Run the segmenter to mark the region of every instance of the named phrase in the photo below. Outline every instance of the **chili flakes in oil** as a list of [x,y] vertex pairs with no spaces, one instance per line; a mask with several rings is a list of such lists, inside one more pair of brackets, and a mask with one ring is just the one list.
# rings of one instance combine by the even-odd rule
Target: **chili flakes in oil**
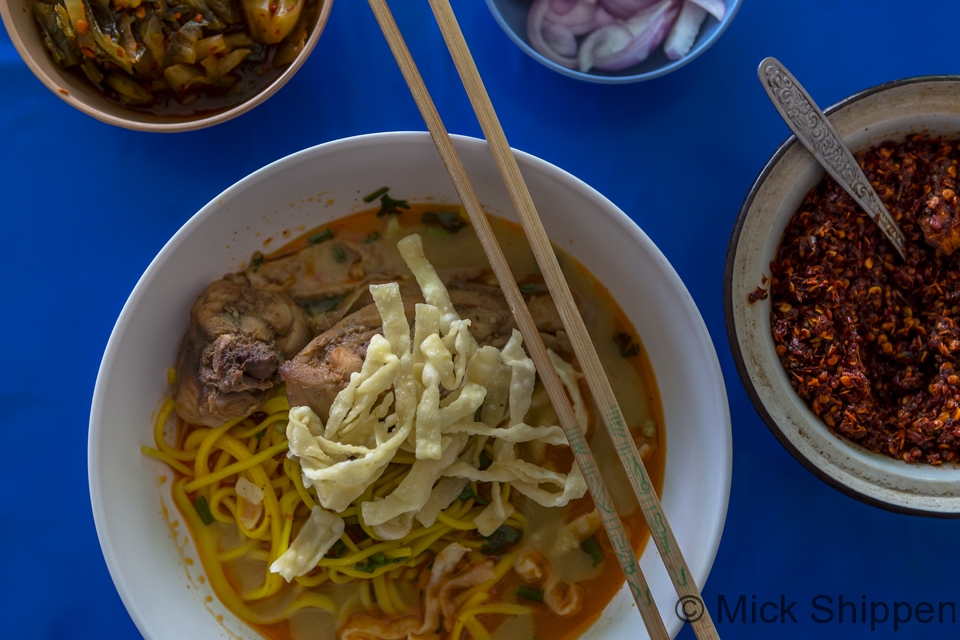
[[956,188],[960,140],[933,139],[917,135],[902,143],[887,142],[856,155],[864,172],[907,236],[907,262],[900,259],[875,225],[833,179],[827,177],[810,192],[789,224],[770,270],[771,325],[777,353],[795,390],[832,431],[870,450],[909,462],[936,464],[960,461],[960,252],[952,253],[960,244]]

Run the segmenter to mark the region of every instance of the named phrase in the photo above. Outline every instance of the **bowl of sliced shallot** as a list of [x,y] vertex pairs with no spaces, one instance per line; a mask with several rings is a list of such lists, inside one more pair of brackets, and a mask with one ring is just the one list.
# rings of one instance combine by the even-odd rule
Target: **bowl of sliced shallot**
[[583,80],[608,84],[630,83],[659,77],[684,66],[709,48],[727,28],[743,0],[486,0],[488,6],[499,24],[513,41],[530,56],[559,73]]

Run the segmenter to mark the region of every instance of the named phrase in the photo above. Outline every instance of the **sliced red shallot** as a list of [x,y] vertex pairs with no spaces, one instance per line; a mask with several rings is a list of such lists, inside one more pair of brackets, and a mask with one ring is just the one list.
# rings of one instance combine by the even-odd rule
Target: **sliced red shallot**
[[586,72],[594,68],[606,71],[621,70],[643,61],[666,40],[665,53],[670,60],[680,59],[690,52],[707,14],[723,19],[726,11],[725,0],[534,0],[527,17],[527,36],[532,47],[546,58],[561,66]]
[[649,7],[659,0],[598,0],[600,5],[611,15],[617,18],[626,19]]
[[693,46],[702,24],[706,18],[707,12],[703,7],[691,0],[684,0],[682,8],[678,17],[666,40],[664,47],[666,56],[672,60],[677,60],[687,55]]
[[726,8],[724,0],[689,0],[693,3],[699,5],[718,20],[723,20],[726,12]]
[[567,27],[577,27],[592,22],[594,13],[596,12],[597,4],[583,0],[551,0],[547,3],[549,8],[544,18],[550,22],[563,25]]
[[590,32],[599,27],[615,22],[615,18],[606,11],[594,0],[550,0],[550,9],[545,16],[545,22],[565,26],[575,35],[582,35]]
[[589,35],[581,45],[578,58],[580,71],[586,72],[593,68],[609,71],[614,71],[626,68],[645,60],[653,50],[662,44],[677,17],[680,10],[679,0],[660,0],[659,2],[638,13],[622,24],[610,25],[598,29]]
[[578,57],[579,67],[582,72],[587,72],[594,67],[596,58],[609,59],[621,52],[626,52],[633,38],[633,34],[629,29],[621,24],[613,24],[598,29],[591,33],[581,44]]
[[[527,25],[527,37],[532,47],[546,58],[562,66],[573,69],[577,67],[577,59],[575,55],[565,55],[553,49],[548,43],[545,31],[546,26],[545,19],[547,14],[551,9],[551,0],[535,0],[528,14]],[[565,38],[558,35],[557,30],[552,30],[550,39],[555,43],[564,42]]]
[[576,37],[569,27],[551,22],[545,21],[542,28],[542,35],[547,46],[558,55],[571,58],[576,58],[578,50],[578,45]]

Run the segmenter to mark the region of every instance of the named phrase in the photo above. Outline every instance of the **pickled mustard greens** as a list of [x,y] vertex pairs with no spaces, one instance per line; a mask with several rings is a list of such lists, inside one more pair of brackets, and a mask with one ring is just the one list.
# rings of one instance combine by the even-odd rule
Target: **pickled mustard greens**
[[33,7],[45,46],[58,66],[79,72],[111,99],[138,110],[184,115],[201,110],[216,110],[234,106],[262,88],[293,61],[306,44],[310,19],[320,4],[313,0],[102,0],[39,0]]

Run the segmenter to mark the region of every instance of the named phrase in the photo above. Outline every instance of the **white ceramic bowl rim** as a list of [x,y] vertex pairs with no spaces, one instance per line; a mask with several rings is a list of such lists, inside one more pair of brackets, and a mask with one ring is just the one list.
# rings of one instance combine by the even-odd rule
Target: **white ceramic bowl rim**
[[[827,473],[806,456],[793,444],[767,409],[751,377],[737,333],[737,326],[735,320],[733,282],[737,255],[743,229],[755,199],[767,178],[780,161],[798,142],[795,135],[790,135],[777,149],[765,164],[752,185],[742,204],[732,232],[727,251],[724,276],[724,308],[728,341],[739,376],[756,410],[772,433],[794,458],[817,477],[830,486],[849,496],[867,504],[898,513],[945,518],[960,518],[960,512],[949,512],[908,507],[888,502],[871,495],[856,490]],[[896,88],[917,84],[960,81],[960,75],[927,75],[895,80],[868,88],[843,99],[824,109],[824,113],[828,116],[865,98]]]
[[[119,411],[108,402],[109,387],[122,383],[121,357],[134,357],[128,348],[124,356],[120,346],[132,332],[136,315],[144,297],[183,244],[236,195],[249,195],[251,186],[270,178],[277,180],[300,163],[328,158],[337,152],[400,145],[435,151],[427,132],[395,132],[360,136],[326,143],[296,153],[265,166],[227,189],[186,222],[158,253],[136,285],[121,312],[104,353],[93,397],[88,438],[88,477],[94,519],[106,563],[125,606],[141,633],[148,638],[160,638],[154,623],[158,603],[147,604],[137,593],[142,593],[152,559],[143,566],[130,566],[144,555],[131,556],[129,539],[139,523],[130,524],[120,505],[105,503],[118,489],[117,476],[107,469],[112,463],[104,451],[110,436],[117,436],[117,426],[107,425],[106,414]],[[693,469],[674,469],[674,473],[694,484],[700,494],[691,502],[700,504],[693,520],[675,532],[683,545],[685,538],[698,541],[685,552],[694,578],[701,587],[705,582],[719,545],[728,504],[732,469],[732,441],[728,405],[719,362],[703,320],[682,281],[650,239],[626,215],[588,185],[547,162],[521,152],[516,153],[521,168],[562,184],[571,197],[582,197],[595,203],[616,227],[654,265],[649,277],[662,279],[671,303],[682,313],[665,321],[687,328],[683,341],[699,359],[683,363],[684,371],[695,371],[700,398],[697,415],[710,416],[689,429],[710,429],[713,433],[686,432],[683,438],[710,444],[707,456],[712,462]],[[608,613],[587,632],[587,637],[636,637],[618,634],[607,636],[603,629],[627,615],[636,615],[624,589],[607,608]],[[654,545],[647,545],[641,563],[649,569],[646,577],[651,584],[669,585]],[[465,160],[489,153],[485,141],[455,135],[455,142]],[[669,445],[663,502],[680,506],[685,501],[678,496],[680,482],[675,479],[669,482],[671,449]],[[672,636],[683,626],[674,614],[674,602],[665,597],[657,599],[661,614]],[[136,449],[125,445],[121,454],[139,462],[144,473],[150,468]],[[149,432],[145,417],[143,427],[135,431]],[[160,585],[166,593],[169,580]]]

